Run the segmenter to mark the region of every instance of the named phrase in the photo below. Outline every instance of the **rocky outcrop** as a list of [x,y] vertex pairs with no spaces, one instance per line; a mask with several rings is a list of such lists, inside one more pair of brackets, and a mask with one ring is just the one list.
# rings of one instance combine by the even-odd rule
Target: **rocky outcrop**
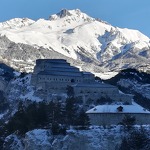
[[49,131],[48,130],[40,129],[35,129],[35,130],[27,132],[24,139],[24,146],[25,144],[24,150],[52,150],[51,141],[52,141],[52,137]]
[[19,137],[13,134],[6,138],[4,143],[5,149],[14,150],[100,150],[98,149],[105,150],[113,150],[118,147],[121,143],[121,138],[124,134],[123,130],[119,127],[115,126],[117,127],[108,128],[104,129],[103,127],[99,127],[88,130],[68,130],[66,136],[62,135],[59,135],[55,136],[51,135],[50,130],[41,129],[37,129],[30,131],[25,134],[25,138],[20,139]]
[[3,150],[23,150],[24,149],[23,142],[21,138],[18,138],[20,137],[15,134],[12,134],[7,137],[5,139],[3,146]]

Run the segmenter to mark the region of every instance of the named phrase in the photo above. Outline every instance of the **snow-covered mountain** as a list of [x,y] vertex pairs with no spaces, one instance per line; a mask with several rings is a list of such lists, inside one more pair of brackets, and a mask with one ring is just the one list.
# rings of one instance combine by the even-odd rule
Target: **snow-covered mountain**
[[[36,21],[26,18],[21,19],[17,18],[6,22],[0,23],[0,51],[1,61],[2,61],[12,66],[12,67],[28,71],[32,70],[32,68],[37,58],[64,58],[73,64],[87,71],[91,71],[99,76],[99,72],[116,71],[121,70],[124,68],[135,68],[148,70],[150,63],[150,39],[146,36],[136,30],[127,29],[123,29],[116,27],[114,27],[107,23],[98,19],[95,19],[91,17],[77,9],[75,10],[68,10],[64,9],[58,13],[50,16],[48,20],[40,19]],[[87,69],[87,65],[89,66]]]

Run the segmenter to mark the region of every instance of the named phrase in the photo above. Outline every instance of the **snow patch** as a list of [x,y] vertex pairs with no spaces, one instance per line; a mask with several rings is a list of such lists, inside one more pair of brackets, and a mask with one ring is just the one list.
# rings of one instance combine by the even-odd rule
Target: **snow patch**
[[95,76],[99,77],[104,80],[105,80],[109,79],[117,75],[119,73],[117,72],[110,72],[96,73],[94,71]]

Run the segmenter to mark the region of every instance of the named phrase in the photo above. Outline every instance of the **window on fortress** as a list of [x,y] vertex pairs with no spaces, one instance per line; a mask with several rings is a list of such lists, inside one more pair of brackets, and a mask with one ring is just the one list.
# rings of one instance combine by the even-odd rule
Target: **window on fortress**
[[76,81],[73,79],[71,79],[71,82],[74,83]]

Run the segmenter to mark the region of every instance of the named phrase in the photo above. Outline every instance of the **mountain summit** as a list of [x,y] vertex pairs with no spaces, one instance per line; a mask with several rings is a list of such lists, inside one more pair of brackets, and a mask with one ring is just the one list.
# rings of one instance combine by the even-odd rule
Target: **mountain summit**
[[[0,24],[0,28],[1,40],[0,49],[4,49],[0,52],[2,61],[4,60],[8,63],[19,69],[21,68],[16,65],[20,65],[20,62],[23,62],[22,66],[27,72],[29,67],[24,68],[26,64],[33,67],[34,62],[38,58],[63,58],[73,63],[84,70],[93,72],[98,75],[97,73],[108,71],[116,71],[121,70],[125,68],[133,68],[140,69],[144,67],[147,71],[149,66],[150,58],[150,39],[139,31],[126,28],[122,29],[118,27],[114,27],[106,22],[93,18],[82,12],[78,9],[72,10],[63,9],[58,13],[50,16],[48,20],[42,19],[35,21],[28,19],[14,19],[1,23]],[[6,54],[11,53],[12,55],[8,57]],[[6,45],[6,41],[8,42]],[[90,66],[87,68],[86,66]]]
[[82,12],[78,9],[72,10],[62,9],[59,13],[52,15],[48,18],[51,20],[54,20],[63,18],[67,19],[71,19],[75,21],[79,21],[79,19],[84,20],[93,20],[93,18],[89,17],[89,16]]

